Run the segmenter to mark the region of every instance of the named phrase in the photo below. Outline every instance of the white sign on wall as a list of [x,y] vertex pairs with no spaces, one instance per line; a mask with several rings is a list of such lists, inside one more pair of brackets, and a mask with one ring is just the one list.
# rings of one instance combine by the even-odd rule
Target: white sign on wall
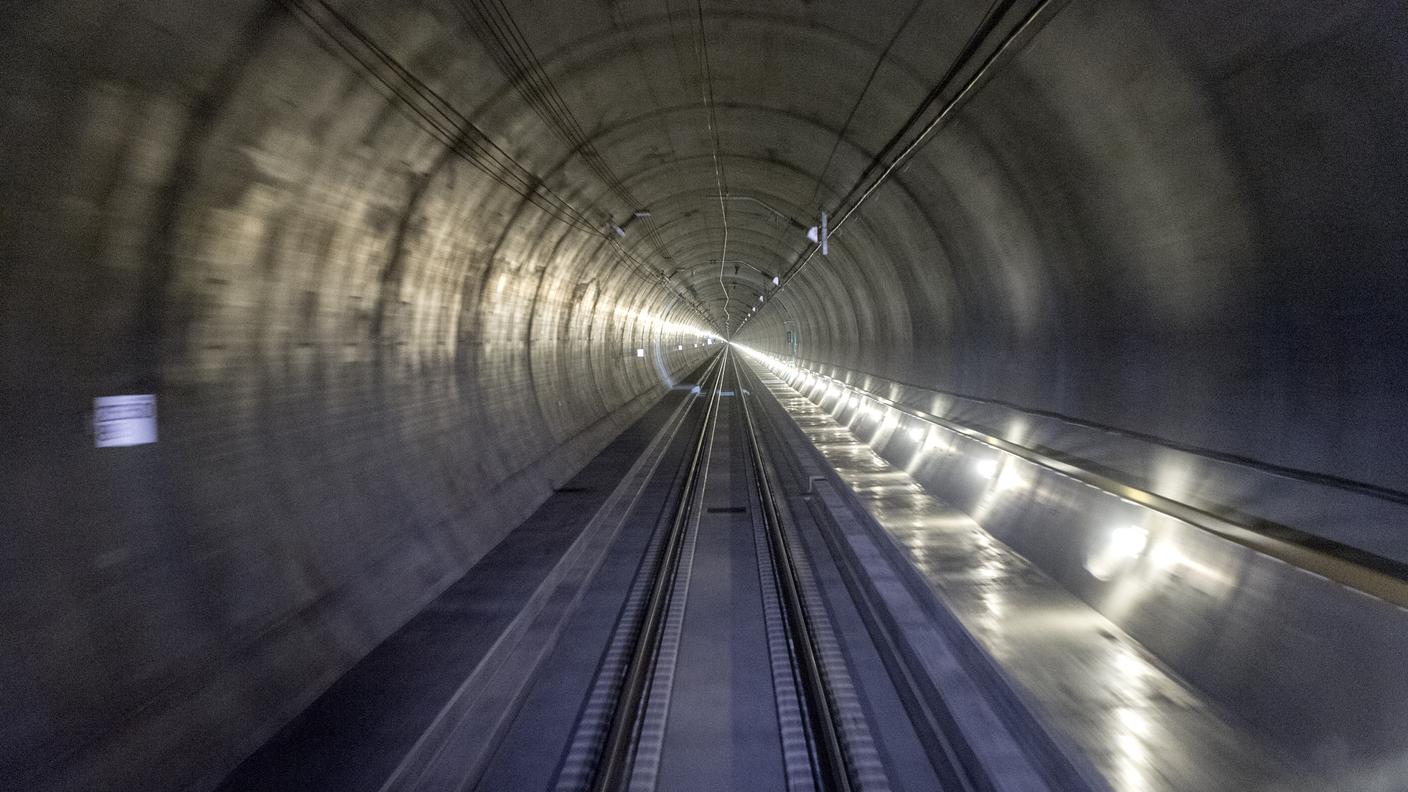
[[157,441],[156,402],[154,395],[120,395],[94,398],[94,434],[96,447],[119,447],[153,443]]

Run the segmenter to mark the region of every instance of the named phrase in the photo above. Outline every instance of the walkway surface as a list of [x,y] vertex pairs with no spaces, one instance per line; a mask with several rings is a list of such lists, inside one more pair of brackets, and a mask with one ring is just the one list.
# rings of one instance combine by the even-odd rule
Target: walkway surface
[[971,517],[948,506],[921,488],[905,471],[890,464],[825,411],[763,367],[754,365],[755,372],[797,425],[931,585],[942,604],[951,610],[1028,696],[1059,736],[1083,751],[1116,791],[1124,792],[1320,790],[1330,788],[1296,770],[1293,758],[1274,756],[1264,744],[1165,669],[1109,621],[992,536]]
[[598,456],[454,584],[339,679],[310,706],[225,779],[218,792],[285,790],[336,790],[340,792],[373,792],[380,788],[533,595],[545,577],[602,506],[690,392],[686,386],[672,391],[612,442]]

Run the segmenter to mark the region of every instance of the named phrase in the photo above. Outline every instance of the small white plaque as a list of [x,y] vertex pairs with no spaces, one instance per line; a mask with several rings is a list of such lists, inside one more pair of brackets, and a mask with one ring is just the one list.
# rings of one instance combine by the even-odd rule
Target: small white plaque
[[119,447],[153,443],[157,441],[156,404],[155,395],[121,395],[94,398],[94,434],[96,447]]

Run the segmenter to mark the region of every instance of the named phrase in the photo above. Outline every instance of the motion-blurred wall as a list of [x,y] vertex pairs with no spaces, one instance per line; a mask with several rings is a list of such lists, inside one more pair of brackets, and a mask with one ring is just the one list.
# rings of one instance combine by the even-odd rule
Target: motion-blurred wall
[[[785,328],[797,327],[799,357],[973,399],[994,400],[1209,451],[1404,492],[1408,487],[1408,268],[1408,137],[1401,131],[1408,103],[1408,14],[1403,4],[1361,0],[1333,5],[1296,2],[1069,3],[831,241],[831,257],[817,256],[740,336],[754,347],[782,354]],[[1385,525],[1406,547],[1408,531]]]
[[[208,784],[470,566],[707,352],[718,349],[641,317],[702,325],[670,291],[618,260],[604,235],[573,230],[440,145],[304,31],[279,4],[215,2],[67,2],[7,11],[1,142],[4,264],[0,269],[3,454],[0,458],[0,698],[0,786],[18,789],[158,789]],[[437,78],[438,91],[498,129],[496,83],[474,79],[486,66],[431,15],[405,6],[361,18]],[[158,399],[159,443],[95,449],[88,416],[95,396],[152,392]],[[538,173],[552,173],[561,163],[536,162]],[[531,138],[515,154],[531,157]]]
[[[681,275],[667,283],[621,254],[603,225],[628,210],[522,98],[451,3],[54,0],[9,12],[0,23],[0,431],[0,696],[0,775],[27,789],[206,786],[459,574],[710,349],[674,326],[707,324],[690,307],[719,277],[718,189],[767,201],[793,222],[740,205],[732,216],[729,254],[776,273],[806,251],[801,225],[838,202],[946,67],[988,2],[921,3],[905,32],[909,2],[708,2],[712,79],[701,92],[695,35],[681,4],[516,2],[512,9],[590,136],[654,213]],[[1408,107],[1408,10],[1381,0],[1103,3],[1068,2],[844,228],[741,332],[748,344],[779,353],[790,328],[804,359],[974,399],[996,401],[1262,465],[1329,477],[1397,499],[1405,489],[1408,139],[1400,129]],[[415,102],[452,129],[464,113],[542,183],[520,184],[459,157],[295,8],[335,8],[453,108]],[[95,450],[87,416],[94,396],[156,393],[161,440],[153,445]],[[585,230],[560,221],[546,190],[604,223]],[[392,73],[371,45],[353,44],[380,75]],[[636,258],[652,258],[636,225],[625,240]]]

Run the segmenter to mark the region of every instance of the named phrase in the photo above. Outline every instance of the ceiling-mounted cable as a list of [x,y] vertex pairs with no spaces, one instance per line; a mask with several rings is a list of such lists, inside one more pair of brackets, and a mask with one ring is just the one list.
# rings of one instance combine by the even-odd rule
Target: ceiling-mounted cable
[[[601,229],[587,215],[545,185],[542,179],[516,160],[449,102],[377,43],[375,39],[323,0],[280,0],[289,11],[330,54],[350,62],[354,71],[395,108],[453,155],[474,166],[497,183],[519,195],[553,219],[593,236],[604,236]],[[657,269],[646,264],[608,237],[629,270],[650,282],[663,283],[704,317],[702,304],[687,297]]]
[[[943,93],[949,81],[957,76],[1012,5],[1012,0],[994,0],[980,27],[969,39],[964,49],[939,82],[866,170],[847,196],[860,195],[848,204],[845,199],[839,204],[835,222],[825,236],[829,239],[835,235],[875,191],[927,141],[931,134],[941,126],[984,84],[998,60],[1010,52],[1027,33],[1064,5],[1066,0],[1039,0],[997,44],[975,69],[973,73],[939,111],[882,170],[879,175],[867,182],[867,176],[877,168],[885,152],[896,148],[916,122],[922,118],[930,103]],[[819,241],[782,276],[778,292],[810,262],[821,247]]]
[[808,206],[815,206],[819,198],[821,187],[842,141],[884,62],[900,37],[906,30],[925,0],[916,0],[895,30],[888,42],[876,60],[863,86],[836,136],[824,166],[818,174],[811,199]]
[[838,231],[853,215],[860,205],[925,143],[930,135],[944,123],[980,85],[991,67],[1024,33],[1038,22],[1047,8],[1052,5],[1052,0],[1041,0],[1003,40],[997,48],[986,58],[973,76],[966,82],[962,88],[865,190],[847,210],[839,216],[832,229],[832,234]]
[[[588,167],[626,207],[627,211],[635,212],[646,207],[611,168],[570,109],[557,86],[541,63],[509,9],[501,0],[454,0],[453,5],[486,46],[488,53],[519,94],[553,131]],[[643,237],[661,259],[660,271],[664,272],[673,260],[653,218],[642,217]]]
[[351,60],[355,70],[396,108],[456,156],[476,167],[496,182],[529,200],[553,218],[584,231],[595,231],[589,218],[540,182],[537,176],[516,161],[441,96],[413,74],[356,25],[325,3],[306,0],[282,0],[305,26],[319,34],[317,40],[335,54]]
[[701,91],[706,110],[706,120],[710,134],[711,150],[723,228],[719,275],[718,279],[724,294],[725,333],[731,333],[733,329],[731,316],[729,312],[730,296],[724,278],[724,262],[728,257],[729,224],[725,196],[727,192],[719,152],[719,140],[707,38],[704,19],[703,0],[696,0],[696,7],[698,27],[697,54],[702,74]]

